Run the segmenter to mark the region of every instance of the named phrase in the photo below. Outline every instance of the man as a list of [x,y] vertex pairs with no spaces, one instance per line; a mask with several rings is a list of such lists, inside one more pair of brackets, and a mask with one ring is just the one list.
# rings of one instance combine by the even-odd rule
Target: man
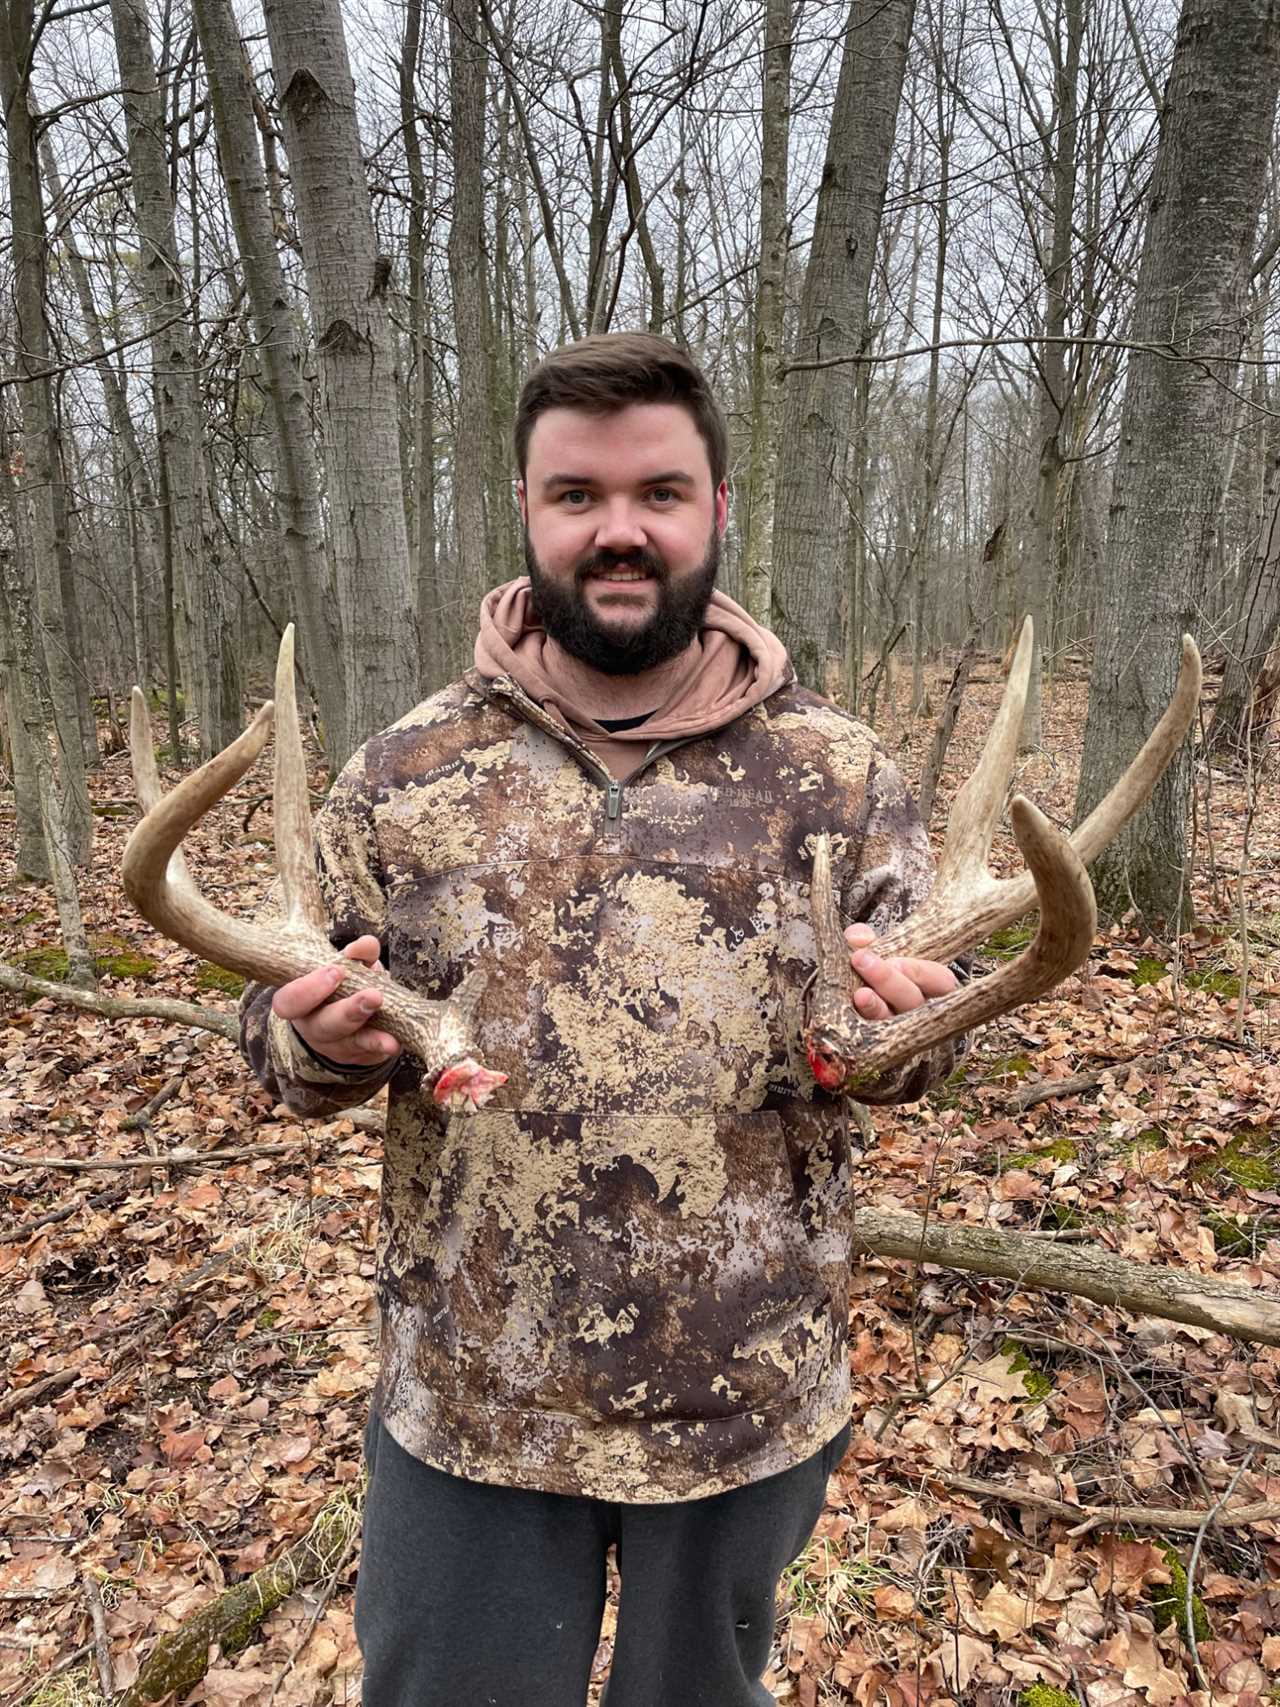
[[[955,986],[946,966],[879,960],[869,944],[928,889],[928,844],[896,771],[859,723],[795,684],[781,644],[713,587],[727,507],[725,426],[702,374],[677,348],[649,335],[595,336],[549,355],[526,381],[515,430],[528,574],[484,599],[473,671],[369,742],[346,766],[315,826],[335,946],[436,996],[479,966],[489,974],[476,1025],[485,1065],[509,1076],[490,1108],[444,1123],[394,1039],[378,1030],[376,992],[332,1002],[333,970],[245,994],[244,1047],[261,1080],[301,1114],[332,1114],[390,1081],[379,1270],[383,1360],[366,1442],[371,1473],[357,1601],[367,1707],[578,1707],[585,1699],[605,1595],[605,1553],[616,1545],[622,1586],[608,1707],[741,1707],[762,1702],[778,1574],[806,1545],[847,1437],[848,1154],[838,1102],[816,1087],[798,1043],[797,1000],[814,961],[806,894],[814,837],[830,830],[864,1016],[880,1020]],[[916,1096],[951,1064],[945,1048],[869,1092],[872,1101]]]

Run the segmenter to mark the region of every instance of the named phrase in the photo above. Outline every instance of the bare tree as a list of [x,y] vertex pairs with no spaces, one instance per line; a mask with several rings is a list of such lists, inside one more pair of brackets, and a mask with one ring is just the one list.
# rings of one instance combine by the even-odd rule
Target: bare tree
[[[1134,307],[1133,334],[1138,344],[1174,346],[1182,360],[1136,350],[1130,354],[1108,539],[1077,807],[1082,816],[1103,796],[1176,677],[1180,633],[1194,628],[1217,520],[1223,452],[1243,334],[1246,292],[1280,82],[1280,14],[1270,0],[1184,0],[1161,121],[1151,206]],[[1101,910],[1115,918],[1134,908],[1146,923],[1177,929],[1190,908],[1184,869],[1190,763],[1185,751],[1162,778],[1147,809],[1101,857],[1093,876]]]
[[786,378],[778,459],[772,590],[775,628],[787,646],[801,682],[821,690],[836,601],[843,526],[843,488],[848,430],[853,417],[855,374],[849,359],[862,351],[867,302],[914,11],[914,0],[852,0],[800,305],[800,324],[792,363],[821,362],[843,357],[841,364],[805,370],[793,365]]
[[386,301],[391,263],[377,253],[355,107],[354,89],[338,0],[267,0],[265,15],[292,176],[321,383],[321,425],[345,702],[329,758],[340,763],[369,735],[390,722],[418,697],[418,639],[400,471],[396,383]]

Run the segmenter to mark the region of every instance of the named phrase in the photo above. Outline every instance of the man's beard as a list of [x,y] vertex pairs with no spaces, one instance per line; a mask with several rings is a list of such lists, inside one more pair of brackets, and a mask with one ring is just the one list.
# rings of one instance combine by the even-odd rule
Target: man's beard
[[[572,586],[566,586],[543,573],[525,530],[524,539],[525,565],[530,578],[533,610],[548,635],[571,655],[603,673],[615,676],[638,675],[682,653],[700,632],[717,577],[719,564],[719,536],[713,528],[702,565],[690,575],[674,579],[657,556],[642,550],[622,556],[599,552],[576,567]],[[652,616],[640,626],[610,626],[598,619],[588,605],[583,589],[588,576],[619,567],[640,568],[656,578],[658,601]]]

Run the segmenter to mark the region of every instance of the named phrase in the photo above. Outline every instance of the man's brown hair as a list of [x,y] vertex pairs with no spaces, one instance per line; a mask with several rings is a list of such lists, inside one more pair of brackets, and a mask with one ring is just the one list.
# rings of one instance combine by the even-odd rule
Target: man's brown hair
[[727,473],[727,431],[725,421],[704,374],[686,353],[664,338],[646,333],[594,334],[549,353],[528,375],[519,397],[514,426],[514,448],[520,476],[525,476],[529,439],[537,418],[549,409],[566,407],[605,415],[633,404],[674,403],[687,409],[706,447],[714,489],[720,485]]

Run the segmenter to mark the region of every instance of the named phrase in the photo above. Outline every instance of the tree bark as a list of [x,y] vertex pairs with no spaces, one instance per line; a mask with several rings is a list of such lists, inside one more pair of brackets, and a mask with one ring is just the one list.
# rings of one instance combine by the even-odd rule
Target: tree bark
[[331,773],[338,768],[335,741],[341,737],[344,699],[342,674],[330,666],[341,650],[331,565],[325,551],[318,468],[309,416],[310,392],[295,331],[294,307],[278,256],[241,38],[230,0],[194,0],[194,12],[204,57],[224,184],[251,308],[258,358],[262,365],[274,443],[275,508],[288,586],[289,611],[302,636],[304,668],[316,692]]
[[449,17],[453,187],[453,205],[448,244],[448,262],[453,304],[457,368],[453,462],[454,515],[465,634],[490,583],[485,476],[490,401],[484,334],[486,277],[484,264],[485,54],[481,38],[478,0],[450,0]]
[[[49,343],[45,315],[46,283],[46,235],[28,76],[34,19],[32,0],[5,0],[0,5],[0,93],[4,100],[6,155],[12,235],[12,286],[16,325],[17,367],[25,379],[19,390],[23,442],[11,463],[17,482],[16,503],[23,507],[23,528],[29,540],[34,586],[34,613],[40,628],[31,632],[31,643],[43,657],[34,659],[37,676],[48,684],[47,729],[54,739],[59,759],[52,777],[61,793],[55,808],[61,841],[59,851],[49,850],[51,860],[64,857],[73,867],[87,863],[92,846],[93,824],[87,788],[77,689],[62,596],[54,486],[62,477],[49,376]],[[16,611],[9,613],[20,657],[24,648]]]
[[[1184,0],[1161,120],[1149,218],[1132,319],[1135,342],[1176,345],[1183,360],[1132,351],[1129,358],[1076,813],[1083,818],[1114,782],[1167,703],[1177,674],[1181,632],[1194,630],[1212,550],[1232,392],[1245,323],[1246,293],[1280,80],[1280,15],[1272,0]],[[1190,913],[1184,867],[1191,766],[1186,746],[1160,779],[1149,804],[1094,863],[1093,878],[1102,916],[1115,919],[1133,906],[1148,929],[1178,929]]]
[[[802,296],[795,359],[799,361],[858,355],[864,342],[868,298],[916,0],[852,0]],[[787,647],[801,683],[823,692],[826,656],[835,611],[844,527],[844,481],[849,425],[854,413],[855,371],[852,361],[815,371],[793,371],[786,375],[778,465],[773,553],[773,625]]]
[[150,325],[157,438],[167,505],[166,546],[171,557],[178,649],[189,714],[197,719],[200,758],[208,759],[224,742],[220,659],[227,638],[215,589],[205,585],[203,475],[199,397],[190,326],[184,304],[187,285],[175,234],[174,206],[165,141],[166,131],[145,0],[111,0],[112,25],[123,91],[130,173],[142,260],[141,281]]
[[777,373],[783,351],[784,284],[787,249],[787,211],[789,120],[792,46],[792,0],[767,0],[762,75],[762,131],[759,253],[752,368],[748,506],[743,575],[746,608],[757,621],[766,625],[772,618],[771,552],[777,467],[776,445],[779,387]]
[[294,189],[321,383],[321,425],[345,703],[329,756],[339,767],[362,741],[403,714],[419,698],[418,639],[399,461],[397,387],[385,294],[390,275],[387,257],[378,257],[357,122],[353,84],[338,0],[267,0],[265,17]]
[[1258,744],[1251,734],[1257,712],[1256,693],[1270,654],[1280,634],[1280,457],[1273,464],[1266,529],[1249,570],[1242,624],[1229,640],[1226,669],[1205,742],[1208,752],[1242,761],[1252,739],[1255,750]]

